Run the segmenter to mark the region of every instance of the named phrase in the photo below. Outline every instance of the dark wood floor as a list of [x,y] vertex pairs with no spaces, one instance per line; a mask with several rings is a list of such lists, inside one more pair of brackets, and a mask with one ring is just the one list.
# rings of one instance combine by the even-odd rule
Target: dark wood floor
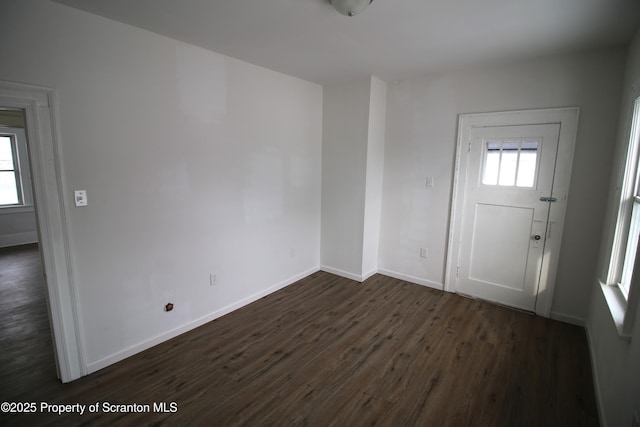
[[[2,400],[58,404],[109,402],[113,404],[149,404],[151,413],[62,415],[0,415],[0,424],[23,425],[110,425],[303,426],[589,426],[599,424],[585,333],[580,328],[377,275],[361,284],[320,271],[284,289],[206,325],[65,386],[57,382],[53,371],[48,379],[31,376],[15,362],[5,368],[3,359]],[[177,413],[153,413],[153,402],[177,403]],[[23,354],[14,349],[15,357],[28,357],[29,349],[25,346]],[[18,369],[6,377],[4,371]]]
[[56,372],[48,314],[45,297],[44,279],[40,256],[37,244],[0,249],[0,401],[4,402],[7,398],[28,395],[32,388],[45,381],[56,378]]

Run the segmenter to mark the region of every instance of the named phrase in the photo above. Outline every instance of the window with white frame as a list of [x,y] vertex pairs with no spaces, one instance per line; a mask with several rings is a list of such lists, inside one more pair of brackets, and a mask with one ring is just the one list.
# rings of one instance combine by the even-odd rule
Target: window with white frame
[[616,227],[614,245],[607,280],[607,284],[618,286],[624,299],[628,301],[632,283],[632,277],[638,254],[638,241],[640,237],[640,170],[638,166],[640,151],[640,96],[634,102],[631,130],[620,194],[620,202]]
[[0,127],[0,208],[6,208],[28,206],[32,206],[33,203],[27,145],[24,129],[14,128]]

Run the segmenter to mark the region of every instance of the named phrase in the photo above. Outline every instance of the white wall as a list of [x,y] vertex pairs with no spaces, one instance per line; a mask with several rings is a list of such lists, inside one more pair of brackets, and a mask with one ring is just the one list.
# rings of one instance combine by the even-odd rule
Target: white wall
[[323,90],[323,133],[322,156],[322,224],[321,263],[324,269],[356,279],[361,275],[362,262],[366,168],[371,78],[367,77],[347,83],[325,86]]
[[35,214],[32,208],[20,208],[7,211],[0,211],[0,247],[7,247],[38,242],[37,228]]
[[[576,106],[581,108],[570,192],[552,312],[558,318],[578,322],[586,317],[605,205],[593,202],[605,199],[612,152],[612,139],[616,131],[621,79],[625,57],[625,49],[612,49],[498,66],[490,68],[422,77],[390,85],[387,106],[387,127],[381,235],[379,267],[419,283],[442,289],[444,280],[456,139],[457,118],[459,114],[497,111]],[[434,188],[427,188],[424,183],[427,176],[434,177]],[[428,259],[419,258],[420,247],[428,248]]]
[[384,164],[384,155],[386,120],[386,105],[387,87],[386,83],[375,77],[371,77],[371,89],[369,112],[368,137],[366,168],[365,197],[363,233],[363,240],[362,273],[364,279],[377,272],[381,213]]
[[[601,417],[606,426],[631,426],[634,409],[640,416],[640,315],[636,315],[631,341],[620,339],[607,304],[598,282],[599,276],[594,275],[592,279],[593,287],[592,296],[588,314],[587,323],[593,365],[600,402]],[[602,247],[598,263],[600,274],[609,260],[615,220],[615,214],[619,193],[617,189],[619,174],[624,168],[624,158],[629,136],[633,103],[632,92],[639,93],[640,83],[640,31],[638,31],[629,49],[626,71],[622,94],[622,104],[613,170],[609,187],[608,210],[603,235]]]
[[356,280],[362,280],[377,272],[377,266],[384,157],[386,103],[386,83],[370,75],[347,83],[324,86],[322,169],[322,224],[321,265],[324,270]]
[[[66,194],[71,247],[81,325],[81,338],[90,372],[253,300],[320,267],[320,181],[322,130],[322,87],[242,62],[122,24],[43,0],[3,2],[0,24],[0,79],[52,87],[58,91],[64,190]],[[73,207],[72,190],[87,189],[89,206],[82,208]],[[176,304],[172,313],[162,311],[167,301]],[[209,286],[209,273],[217,274],[217,285]]]

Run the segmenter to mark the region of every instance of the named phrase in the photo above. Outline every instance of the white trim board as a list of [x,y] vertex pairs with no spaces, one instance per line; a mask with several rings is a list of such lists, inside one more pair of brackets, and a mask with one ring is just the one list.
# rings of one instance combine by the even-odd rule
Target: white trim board
[[36,231],[31,232],[25,232],[9,234],[4,235],[0,236],[0,248],[29,244],[38,242],[38,235]]
[[349,279],[354,281],[363,282],[363,276],[343,270],[324,265],[321,265],[319,270],[329,273]]
[[603,408],[605,408],[602,396],[600,382],[598,377],[596,368],[597,364],[597,361],[595,353],[593,349],[593,341],[591,331],[589,327],[589,323],[585,322],[584,328],[586,333],[588,349],[590,354],[591,366],[592,377],[596,396],[596,402],[598,410],[600,425],[604,427],[608,426],[606,419],[603,412]]
[[424,279],[419,278],[414,276],[401,273],[392,270],[388,270],[383,268],[379,268],[377,273],[387,276],[408,282],[419,285],[431,288],[442,291],[444,291],[444,287],[443,284],[434,282]]
[[201,317],[181,326],[129,347],[123,350],[91,363],[87,365],[88,373],[90,374],[127,358],[196,328],[245,306],[288,286],[320,270],[318,266],[314,267],[276,284],[268,288],[228,305],[209,314]]
[[375,269],[367,273],[362,275],[362,280],[363,282],[370,278],[379,272]]
[[578,326],[582,327],[586,329],[586,320],[582,318],[562,313],[552,311],[550,314],[550,319],[556,320],[561,322]]
[[376,274],[379,274],[394,278],[415,284],[431,288],[442,291],[444,290],[444,285],[424,279],[390,270],[382,268],[378,268],[364,275],[360,275],[324,265],[322,265],[319,270],[329,273],[352,280],[362,283],[363,282]]

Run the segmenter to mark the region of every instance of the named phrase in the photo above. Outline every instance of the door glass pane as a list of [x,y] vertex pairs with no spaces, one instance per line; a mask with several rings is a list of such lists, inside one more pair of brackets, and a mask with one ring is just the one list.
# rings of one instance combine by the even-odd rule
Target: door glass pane
[[519,153],[519,142],[507,141],[502,143],[502,155],[499,176],[499,186],[511,186],[515,185]]
[[19,203],[16,181],[15,177],[15,173],[11,171],[0,171],[0,205],[4,205],[17,204]]
[[0,170],[14,170],[14,165],[13,146],[11,137],[7,136],[0,136]]
[[514,140],[496,141],[486,141],[486,150],[483,163],[482,182],[483,185],[490,185],[526,187],[533,187],[535,183],[537,161],[540,147],[540,141],[532,140]]
[[485,154],[485,159],[482,183],[485,185],[497,185],[500,165],[501,149],[501,142],[489,141],[487,144],[487,150]]
[[522,143],[518,168],[517,180],[516,185],[519,187],[533,187],[534,185],[538,151],[538,141],[523,141]]

